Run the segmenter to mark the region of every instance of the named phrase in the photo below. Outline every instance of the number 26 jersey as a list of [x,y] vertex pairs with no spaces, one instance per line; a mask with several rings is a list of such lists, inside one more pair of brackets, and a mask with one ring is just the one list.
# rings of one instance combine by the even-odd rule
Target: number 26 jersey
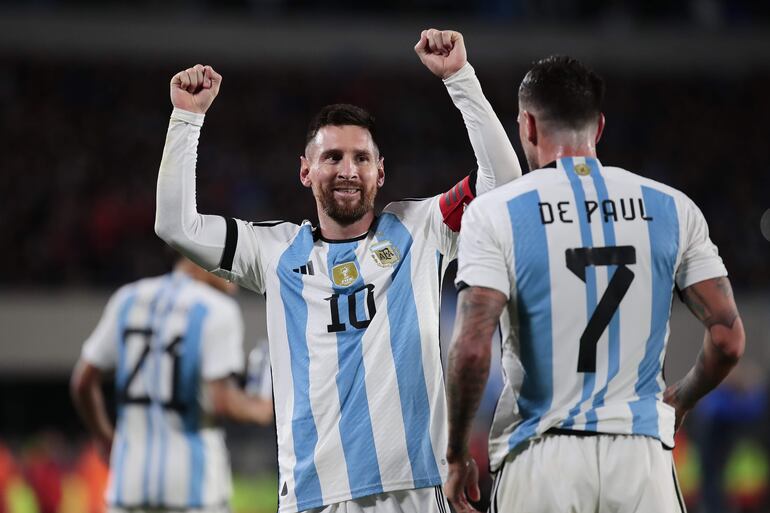
[[489,445],[491,469],[497,470],[508,453],[524,442],[553,428],[615,434],[631,434],[655,437],[665,445],[673,448],[674,410],[661,400],[665,386],[662,370],[668,336],[672,295],[675,285],[682,289],[698,282],[728,274],[710,238],[705,218],[691,200],[675,189],[616,167],[604,167],[596,158],[578,157],[558,159],[551,168],[537,170],[476,200],[465,213],[459,244],[457,286],[479,286],[500,290],[509,300],[502,318],[504,387],[494,416]]
[[446,415],[439,338],[440,282],[448,262],[455,257],[456,235],[444,222],[440,207],[441,196],[390,203],[375,220],[369,231],[358,238],[340,241],[325,240],[309,222],[298,225],[287,222],[250,223],[227,219],[227,236],[222,261],[216,273],[266,296],[268,333],[275,399],[279,468],[279,511],[298,511],[383,492],[440,485],[446,473]]

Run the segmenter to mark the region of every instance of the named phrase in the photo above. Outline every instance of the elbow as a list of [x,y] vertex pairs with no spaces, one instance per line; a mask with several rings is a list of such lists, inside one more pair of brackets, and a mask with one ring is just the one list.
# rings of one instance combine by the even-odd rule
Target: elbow
[[455,368],[461,371],[464,369],[476,369],[488,367],[491,357],[491,349],[490,344],[483,344],[475,342],[472,340],[461,340],[457,341],[451,353],[450,357]]
[[83,404],[91,393],[93,388],[100,386],[99,376],[95,368],[81,361],[76,367],[72,375],[70,382],[70,394],[73,401],[76,405]]
[[741,318],[737,316],[732,326],[716,325],[711,327],[710,332],[713,343],[723,359],[734,364],[738,362],[743,355],[745,350],[745,333]]
[[154,227],[155,232],[157,236],[166,242],[171,245],[174,239],[175,235],[175,231],[171,225],[171,224],[164,220],[160,215],[156,215]]

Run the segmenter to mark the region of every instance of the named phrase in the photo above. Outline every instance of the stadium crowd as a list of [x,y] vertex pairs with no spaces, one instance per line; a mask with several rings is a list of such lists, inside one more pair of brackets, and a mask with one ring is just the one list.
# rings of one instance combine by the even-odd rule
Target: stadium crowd
[[[17,250],[0,254],[0,282],[9,287],[90,285],[113,286],[139,276],[164,272],[163,246],[153,232],[155,183],[169,111],[163,87],[171,68],[137,63],[73,62],[0,58],[0,121],[2,161],[0,215],[0,244]],[[291,209],[294,221],[315,216],[297,177],[308,116],[325,103],[344,101],[364,105],[378,118],[380,146],[386,160],[387,182],[380,199],[382,203],[404,196],[421,197],[450,186],[455,178],[475,166],[461,120],[442,88],[423,74],[365,67],[362,62],[339,62],[320,71],[222,68],[226,92],[208,117],[199,158],[199,204],[201,212],[215,212],[251,220],[268,220]],[[623,162],[627,167],[686,191],[703,210],[737,289],[764,290],[770,285],[770,269],[762,256],[766,242],[759,231],[761,214],[769,207],[770,174],[761,171],[767,155],[767,144],[761,127],[770,114],[766,91],[770,81],[768,74],[747,74],[704,80],[696,76],[627,76],[605,72],[609,87],[605,107],[609,129],[600,145],[603,163]],[[512,138],[516,139],[516,95],[510,84],[516,84],[524,69],[487,69],[479,66],[478,72],[487,94]]]

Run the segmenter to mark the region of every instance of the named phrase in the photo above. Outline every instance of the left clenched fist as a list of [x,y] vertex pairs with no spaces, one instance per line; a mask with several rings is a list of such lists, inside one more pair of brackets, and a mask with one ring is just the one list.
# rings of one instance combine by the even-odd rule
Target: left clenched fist
[[424,65],[434,74],[444,80],[462,68],[468,60],[462,34],[456,31],[448,30],[427,29],[421,32],[420,39],[415,46],[415,51]]

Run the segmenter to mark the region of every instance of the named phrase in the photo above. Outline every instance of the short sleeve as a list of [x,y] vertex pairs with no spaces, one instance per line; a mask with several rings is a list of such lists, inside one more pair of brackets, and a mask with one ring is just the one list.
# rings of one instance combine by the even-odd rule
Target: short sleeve
[[287,242],[296,234],[299,227],[295,224],[283,221],[251,222],[227,218],[225,243],[219,267],[213,272],[217,275],[261,294],[265,292],[265,275],[271,256],[281,249],[286,247]]
[[201,374],[204,380],[213,380],[223,378],[235,373],[242,373],[244,369],[243,342],[244,328],[240,308],[235,301],[229,301],[214,308],[206,319],[202,351]]
[[471,286],[477,286],[489,288],[500,291],[508,298],[512,288],[506,255],[501,234],[496,233],[490,216],[486,214],[478,199],[466,209],[460,233],[458,255],[458,269],[455,282],[458,287]]
[[118,322],[121,308],[125,307],[129,297],[129,289],[123,288],[113,294],[109,300],[95,329],[83,345],[81,356],[84,361],[102,370],[110,370],[116,366],[119,341]]
[[684,289],[696,283],[709,279],[727,276],[727,271],[718,252],[717,248],[710,239],[707,222],[699,208],[688,198],[684,207],[686,233],[685,233],[682,257],[676,273],[676,282],[679,289]]

